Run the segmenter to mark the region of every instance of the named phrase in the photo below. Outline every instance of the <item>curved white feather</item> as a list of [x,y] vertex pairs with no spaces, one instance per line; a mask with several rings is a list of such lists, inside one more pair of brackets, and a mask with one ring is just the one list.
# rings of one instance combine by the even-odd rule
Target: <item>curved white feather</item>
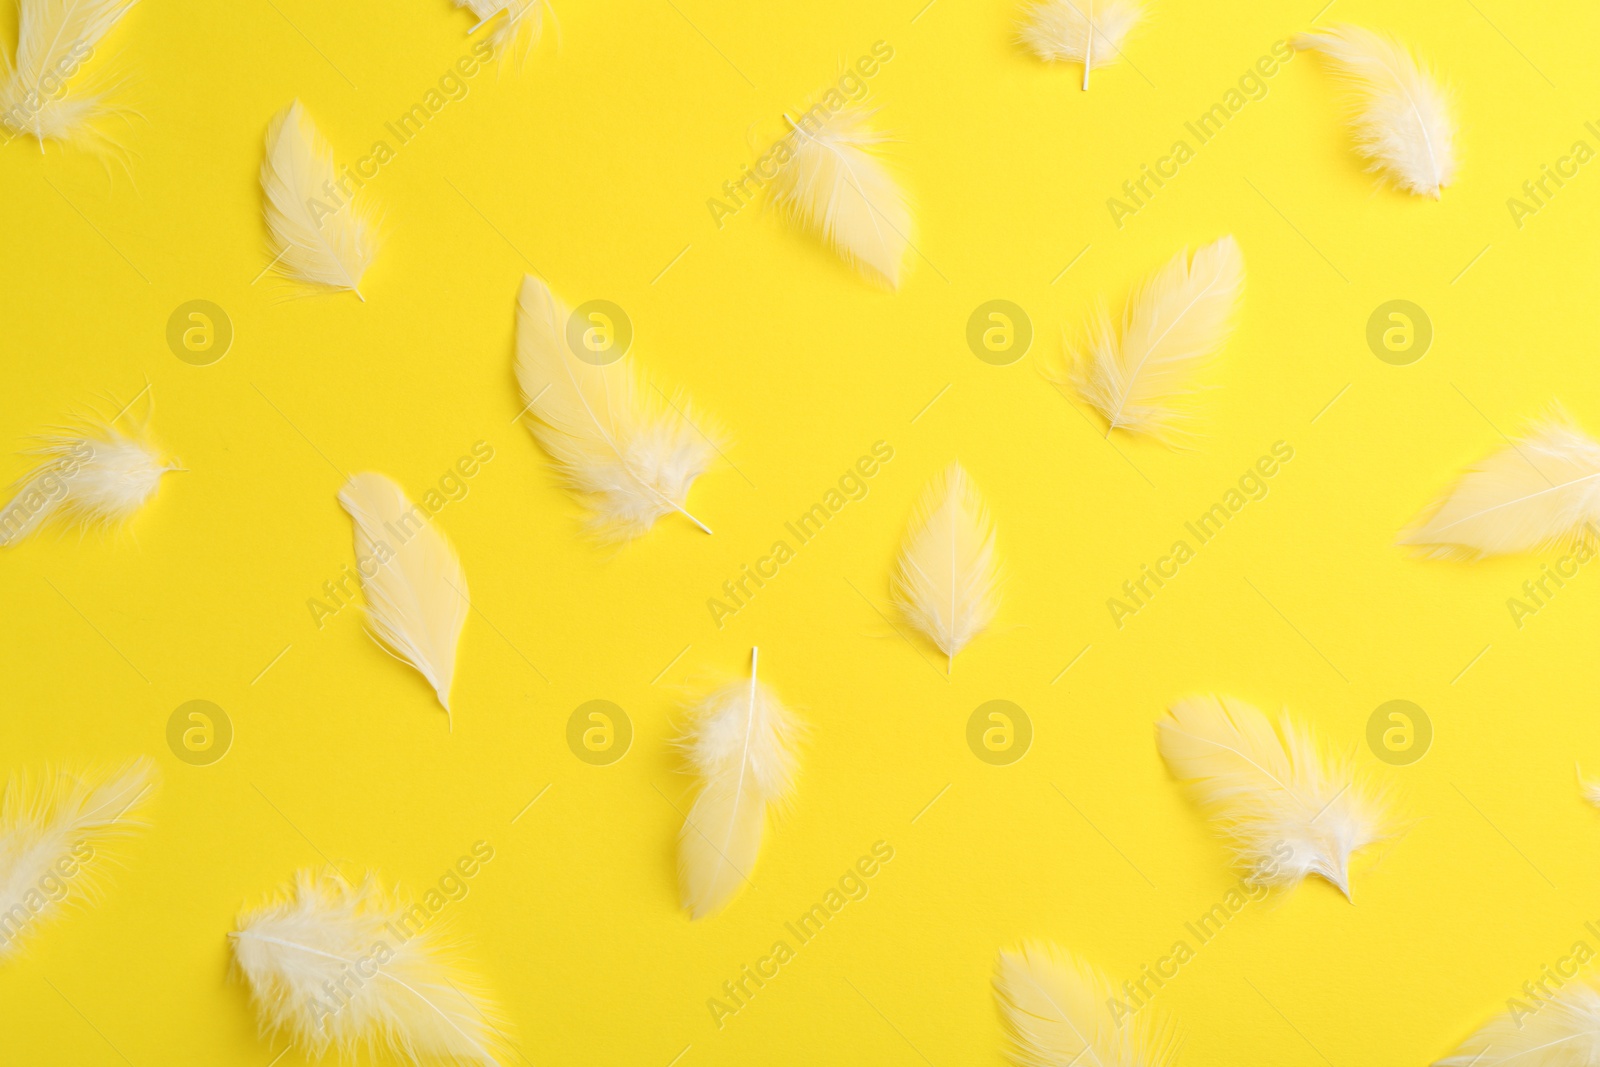
[[1466,559],[1536,550],[1596,537],[1596,524],[1600,522],[1600,444],[1586,435],[1559,410],[1532,425],[1524,436],[1485,458],[1466,472],[1441,500],[1401,534],[1399,543],[1416,546],[1432,557]]
[[952,463],[922,494],[901,547],[890,591],[903,616],[947,655],[947,671],[953,664],[953,657],[990,624],[998,607],[1000,571],[994,526],[983,499],[959,463]]
[[1292,43],[1297,50],[1319,52],[1350,94],[1351,116],[1358,151],[1368,159],[1372,167],[1411,193],[1439,198],[1443,187],[1451,183],[1455,172],[1454,127],[1445,90],[1403,44],[1386,35],[1349,25],[1297,36]]
[[416,1062],[425,1057],[453,1063],[498,1064],[504,1051],[500,1015],[471,979],[450,964],[433,931],[425,927],[427,910],[410,905],[370,875],[357,886],[334,872],[297,871],[291,888],[260,906],[242,912],[230,937],[234,972],[247,984],[263,1037],[283,1037],[313,1060],[331,1050],[346,1058],[378,1051]]
[[1558,988],[1554,993],[1543,992],[1536,1003],[1523,1000],[1524,1010],[1498,1015],[1489,1021],[1446,1058],[1436,1061],[1433,1067],[1588,1067],[1600,1061],[1600,977],[1585,975]]
[[1121,43],[1144,15],[1140,4],[1126,0],[1039,0],[1029,6],[1019,30],[1020,39],[1037,57],[1048,62],[1075,62],[1084,64],[1083,89],[1087,90],[1090,71],[1110,65],[1121,55]]
[[496,23],[489,35],[489,40],[496,53],[514,51],[519,61],[525,58],[541,38],[547,7],[553,18],[554,11],[547,0],[454,0],[457,6],[470,10],[479,20],[469,34],[492,22]]
[[993,983],[1008,1038],[1007,1058],[1018,1067],[1164,1067],[1173,1061],[1175,1048],[1171,1030],[1162,1017],[1148,1009],[1128,1018],[1111,1007],[1121,995],[1097,969],[1054,944],[1032,941],[999,953]]
[[727,685],[706,697],[696,710],[684,746],[702,787],[680,833],[679,866],[682,903],[696,920],[720,911],[751,878],[758,856],[769,807],[783,802],[792,789],[796,765],[795,747],[801,727],[769,688],[757,681],[757,650],[752,651],[750,679]]
[[1284,715],[1277,730],[1261,711],[1233,698],[1205,695],[1178,701],[1158,727],[1158,748],[1174,777],[1185,783],[1256,884],[1291,887],[1312,873],[1326,879],[1349,898],[1349,863],[1352,853],[1385,837],[1386,802],[1376,787],[1356,770],[1351,760],[1324,755],[1313,734]]
[[457,643],[470,606],[466,578],[453,547],[431,523],[425,510],[411,503],[399,486],[379,473],[362,473],[352,476],[339,494],[339,501],[354,521],[355,545],[370,630],[390,652],[422,673],[434,690],[448,717]]
[[592,511],[590,527],[601,539],[622,540],[646,533],[661,516],[676,511],[707,533],[712,531],[687,511],[687,496],[694,481],[708,469],[718,454],[720,431],[702,416],[696,416],[686,398],[643,389],[627,354],[599,364],[578,357],[568,336],[572,311],[541,282],[529,274],[524,280],[519,299],[516,372],[531,432],[573,490],[583,497]]
[[114,525],[132,518],[155,493],[164,474],[181,468],[164,462],[144,437],[125,434],[112,423],[93,421],[72,429],[42,437],[40,446],[30,453],[40,458],[33,469],[15,483],[12,497],[0,510],[0,546],[15,545],[51,518],[88,528]]
[[18,136],[34,136],[41,144],[45,138],[63,140],[85,130],[87,124],[104,110],[102,97],[92,92],[71,92],[71,83],[79,78],[80,66],[92,56],[95,46],[128,12],[138,0],[20,0],[18,7],[18,45],[14,59],[5,56],[4,80],[0,82],[0,124]]
[[272,266],[284,276],[313,285],[354,292],[365,301],[358,286],[376,251],[376,228],[359,188],[347,197],[339,190],[333,152],[297,99],[270,122],[266,138],[266,154],[261,171],[265,218],[277,250]]

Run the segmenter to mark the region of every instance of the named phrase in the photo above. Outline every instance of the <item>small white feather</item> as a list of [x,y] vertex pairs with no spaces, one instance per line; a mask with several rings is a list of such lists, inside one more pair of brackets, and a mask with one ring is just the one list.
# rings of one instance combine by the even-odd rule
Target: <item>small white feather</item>
[[711,530],[687,511],[687,496],[694,481],[708,470],[719,451],[720,429],[694,411],[686,398],[642,385],[626,353],[601,365],[579,358],[568,338],[572,310],[531,274],[524,279],[519,299],[516,372],[530,430],[571,488],[585,500],[591,511],[590,529],[602,540],[622,540],[645,534],[661,516],[676,511],[708,534]]
[[1600,1062],[1600,976],[1586,975],[1559,987],[1554,993],[1544,992],[1533,1005],[1525,1002],[1522,1009],[1496,1016],[1465,1041],[1453,1054],[1434,1063],[1433,1067],[1589,1067]]
[[1596,524],[1600,522],[1600,445],[1579,428],[1559,409],[1530,426],[1525,435],[1485,458],[1466,472],[1441,500],[1399,535],[1399,543],[1418,547],[1423,554],[1438,558],[1473,559],[1481,557],[1534,551],[1596,538]]
[[1084,64],[1082,88],[1088,90],[1090,71],[1113,64],[1120,55],[1123,41],[1144,15],[1140,4],[1126,0],[1039,0],[1027,8],[1019,33],[1020,40],[1039,58],[1048,62],[1074,62]]
[[1358,151],[1368,159],[1372,169],[1386,175],[1404,191],[1438,198],[1455,174],[1454,128],[1447,93],[1404,45],[1389,36],[1349,25],[1296,36],[1292,44],[1299,51],[1318,51],[1349,93],[1351,119]]
[[889,139],[869,125],[869,114],[848,106],[830,115],[820,106],[790,122],[791,132],[785,143],[790,152],[771,185],[774,203],[802,228],[820,237],[863,275],[895,290],[900,284],[907,252],[913,248],[914,221],[904,193],[879,157],[880,146]]
[[270,122],[266,138],[266,153],[261,172],[265,217],[276,251],[272,266],[282,275],[311,285],[354,292],[364,301],[359,285],[376,252],[376,227],[360,188],[346,198],[339,190],[333,152],[297,99]]
[[1352,854],[1386,836],[1387,802],[1378,788],[1356,769],[1351,759],[1325,755],[1313,734],[1284,714],[1277,730],[1261,711],[1233,698],[1205,695],[1178,701],[1158,727],[1158,748],[1174,777],[1185,783],[1256,884],[1291,887],[1313,873],[1332,883],[1350,899],[1349,864]]
[[1591,779],[1584,776],[1580,766],[1575,765],[1580,792],[1584,799],[1590,804],[1596,807],[1600,807],[1600,779]]
[[379,1052],[420,1063],[424,1058],[452,1063],[499,1064],[504,1051],[500,1013],[478,989],[475,981],[452,965],[433,930],[425,926],[427,912],[388,890],[371,874],[356,886],[334,871],[319,872],[297,871],[292,886],[261,906],[243,911],[230,935],[234,973],[247,984],[263,1037],[287,1039],[301,1054],[315,1059],[330,1051],[347,1058]]
[[78,775],[48,770],[36,780],[20,774],[9,780],[0,807],[0,961],[16,953],[41,923],[69,908],[92,902],[103,887],[110,848],[121,838],[144,825],[139,809],[154,789],[156,770],[152,762],[142,757],[107,775]]
[[513,51],[520,63],[541,39],[547,7],[553,19],[554,11],[547,0],[454,0],[457,6],[470,10],[479,20],[469,34],[490,23],[496,23],[488,38],[497,55]]
[[999,953],[993,984],[1008,1036],[1007,1057],[1018,1067],[1165,1067],[1174,1061],[1175,1045],[1170,1027],[1158,1013],[1147,1009],[1129,1018],[1113,1009],[1121,994],[1097,969],[1054,944],[1035,941]]
[[[359,562],[369,628],[384,648],[420,672],[433,687],[448,719],[457,645],[470,605],[466,578],[452,545],[431,523],[425,510],[411,503],[399,486],[381,474],[362,473],[352,476],[339,494],[339,501],[354,520],[356,557]],[[369,576],[366,560],[375,564]]]
[[30,453],[40,458],[34,467],[14,484],[12,497],[0,511],[0,546],[16,544],[50,519],[87,528],[108,527],[130,520],[155,493],[164,474],[181,468],[164,462],[144,437],[126,434],[110,422],[87,421],[84,425],[41,437],[41,445]]
[[1169,445],[1186,432],[1189,399],[1198,389],[1198,374],[1232,334],[1243,289],[1244,261],[1237,245],[1230,235],[1188,254],[1182,251],[1130,295],[1119,336],[1103,303],[1089,319],[1085,344],[1063,364],[1045,367],[1046,376],[1059,384],[1071,383],[1080,395],[1109,421],[1107,433],[1119,428],[1156,437]]
[[892,583],[892,595],[900,612],[947,656],[947,672],[953,665],[953,657],[990,624],[999,605],[1000,566],[995,546],[995,529],[983,499],[959,463],[953,463],[924,490],[902,543]]
[[801,727],[772,691],[757,679],[758,650],[752,650],[750,679],[729,684],[706,697],[696,709],[684,745],[701,789],[680,833],[679,866],[682,903],[695,920],[719,912],[751,878],[757,860],[770,806],[781,804],[792,790],[797,761],[795,749]]
[[91,91],[73,91],[73,82],[81,83],[80,66],[92,56],[95,46],[130,10],[137,0],[18,0],[18,45],[15,57],[4,57],[3,79],[0,83],[0,121],[14,136],[34,136],[42,146],[44,139],[66,140],[86,131],[94,119],[105,111],[103,96]]

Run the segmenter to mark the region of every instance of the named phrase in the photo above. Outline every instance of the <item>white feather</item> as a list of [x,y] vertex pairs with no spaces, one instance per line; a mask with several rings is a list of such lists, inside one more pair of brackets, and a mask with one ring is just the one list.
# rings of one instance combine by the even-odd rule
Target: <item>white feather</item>
[[[351,477],[338,498],[355,523],[355,547],[371,631],[386,649],[424,675],[449,716],[449,697],[455,666],[456,646],[470,606],[466,578],[453,547],[431,523],[424,508],[413,505],[399,486],[379,473],[360,473]],[[368,575],[368,560],[375,564]]]
[[1595,523],[1600,522],[1600,446],[1558,410],[1529,427],[1525,435],[1490,455],[1466,472],[1442,499],[1399,535],[1400,544],[1416,546],[1425,554],[1438,558],[1474,559],[1489,556],[1533,551],[1596,537]]
[[376,227],[359,187],[347,199],[339,190],[333,152],[298,99],[272,119],[266,137],[266,153],[261,172],[266,222],[277,251],[272,265],[282,275],[311,285],[353,291],[365,301],[358,286],[376,251]]
[[316,1059],[330,1050],[345,1058],[385,1053],[415,1062],[437,1059],[452,1063],[498,1064],[505,1048],[499,1015],[470,978],[451,965],[432,929],[426,928],[426,910],[405,901],[370,875],[355,886],[334,871],[320,872],[298,871],[290,888],[258,908],[243,910],[230,937],[235,974],[247,984],[263,1037],[287,1039],[303,1055]]
[[993,981],[1008,1038],[1007,1058],[1018,1067],[1164,1067],[1174,1061],[1175,1045],[1170,1028],[1159,1014],[1145,1009],[1129,1020],[1111,1006],[1122,995],[1095,968],[1054,944],[1035,941],[1000,952]]
[[123,433],[112,423],[93,421],[41,437],[41,445],[30,453],[39,457],[35,467],[16,482],[11,500],[0,510],[0,546],[14,545],[51,518],[88,528],[110,526],[126,521],[136,514],[156,491],[164,474],[181,468],[164,462],[144,438]]
[[1523,1001],[1525,1009],[1496,1016],[1465,1041],[1453,1054],[1434,1063],[1433,1067],[1591,1067],[1600,1062],[1600,977],[1586,974],[1558,988],[1554,993],[1543,992],[1535,1002]]
[[1082,397],[1109,421],[1107,433],[1118,428],[1149,435],[1170,444],[1182,434],[1188,417],[1187,399],[1198,389],[1198,374],[1231,336],[1243,289],[1244,263],[1237,245],[1230,235],[1189,254],[1182,251],[1130,296],[1119,336],[1103,303],[1090,318],[1084,348],[1070,356],[1066,366],[1046,367],[1047,376],[1059,384],[1071,383]]
[[1178,701],[1158,727],[1158,747],[1173,776],[1185,782],[1255,884],[1293,887],[1311,873],[1326,879],[1349,898],[1349,864],[1352,853],[1385,837],[1386,802],[1380,791],[1345,758],[1326,756],[1312,733],[1284,714],[1277,730],[1258,709],[1235,699],[1206,695]]
[[547,0],[455,0],[457,6],[470,10],[480,21],[469,33],[503,16],[489,35],[489,40],[496,52],[514,51],[519,61],[529,53],[541,38],[547,7],[553,19],[554,11]]
[[525,276],[519,299],[516,372],[531,432],[569,485],[591,509],[590,529],[602,539],[621,540],[645,534],[661,516],[676,511],[707,533],[712,531],[687,511],[687,497],[693,482],[709,468],[718,454],[720,431],[702,416],[696,416],[685,398],[642,385],[626,353],[603,366],[578,358],[567,339],[571,310],[538,279]]
[[1358,151],[1369,160],[1372,169],[1385,174],[1406,192],[1439,198],[1443,187],[1451,183],[1455,172],[1454,131],[1447,93],[1403,44],[1388,36],[1354,26],[1344,26],[1297,36],[1292,43],[1297,50],[1319,52],[1350,95],[1351,121]]
[[137,0],[18,0],[18,44],[15,57],[4,57],[4,81],[0,83],[0,122],[16,136],[34,136],[42,144],[46,138],[64,140],[84,131],[89,123],[105,109],[102,96],[92,92],[71,92],[70,83],[81,80],[78,70],[104,36],[127,14]]
[[947,672],[957,653],[989,625],[998,607],[999,563],[995,547],[995,529],[984,501],[960,465],[955,462],[925,489],[903,539],[892,583],[892,595],[902,615],[947,655]]
[[915,226],[906,197],[877,154],[886,137],[868,125],[869,114],[847,107],[830,115],[819,107],[790,122],[792,132],[785,142],[790,152],[772,183],[773,202],[804,229],[819,236],[860,273],[893,289],[900,285],[906,254],[912,247]]
[[1082,88],[1087,91],[1090,71],[1112,64],[1121,54],[1121,43],[1142,18],[1141,5],[1127,0],[1039,0],[1027,9],[1019,33],[1020,39],[1040,59],[1051,62],[1074,62],[1084,64]]
[[120,838],[143,825],[139,810],[153,789],[157,771],[149,759],[140,758],[109,774],[82,776],[51,770],[34,780],[19,774],[8,782],[0,809],[0,961],[15,953],[41,922],[53,918],[66,909],[93,901],[103,887],[109,848]]
[[750,680],[734,682],[708,695],[696,709],[685,745],[689,761],[700,782],[700,791],[679,835],[679,871],[683,905],[696,920],[720,911],[752,877],[770,806],[781,804],[792,790],[796,764],[795,747],[801,727],[772,691],[757,679],[758,653],[752,650]]
[[1596,807],[1600,807],[1600,780],[1585,778],[1580,766],[1575,766],[1581,795],[1590,804]]

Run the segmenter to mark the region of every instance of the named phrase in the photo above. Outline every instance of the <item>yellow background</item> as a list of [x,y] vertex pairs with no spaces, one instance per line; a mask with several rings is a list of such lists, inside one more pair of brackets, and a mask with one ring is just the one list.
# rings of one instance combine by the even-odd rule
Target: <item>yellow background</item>
[[[1237,916],[1156,999],[1186,1034],[1182,1063],[1396,1067],[1442,1056],[1600,920],[1600,817],[1577,797],[1574,760],[1600,765],[1595,698],[1600,579],[1590,566],[1518,630],[1505,603],[1543,562],[1528,556],[1466,566],[1408,559],[1393,535],[1457,474],[1554,399],[1600,430],[1593,346],[1600,165],[1592,162],[1519,230],[1505,202],[1600,119],[1592,5],[1339,0],[1324,18],[1389,29],[1419,48],[1455,88],[1462,168],[1439,204],[1379,188],[1353,156],[1326,71],[1299,56],[1120,231],[1104,203],[1271,48],[1317,15],[1315,3],[1162,4],[1086,95],[1077,70],[1020,55],[1010,1],[830,0],[798,5],[675,0],[559,0],[560,27],[522,70],[482,71],[368,186],[387,233],[364,292],[299,299],[270,277],[257,174],[267,120],[298,95],[344,162],[356,159],[467,50],[471,17],[442,0],[140,4],[97,52],[92,70],[124,76],[126,169],[81,152],[14,142],[0,156],[6,370],[0,436],[14,447],[69,412],[154,387],[153,438],[184,465],[128,530],[107,536],[48,533],[0,556],[3,769],[156,757],[165,783],[99,906],[55,923],[0,970],[8,1063],[268,1064],[282,1046],[258,1041],[244,991],[227,980],[226,935],[238,910],[324,858],[422,891],[480,839],[496,850],[447,919],[507,1009],[527,1063],[999,1064],[1002,1036],[988,984],[996,949],[1030,935],[1058,940],[1121,981],[1164,954],[1234,881],[1224,853],[1160,765],[1151,726],[1174,697],[1211,688],[1298,713],[1400,794],[1409,828],[1356,873],[1354,907],[1319,881]],[[605,297],[629,311],[639,364],[725,423],[736,443],[690,497],[714,537],[672,518],[623,551],[596,548],[523,427],[511,372],[514,293],[535,267],[569,303]],[[1176,250],[1234,233],[1250,270],[1244,314],[1203,402],[1205,438],[1189,453],[1113,436],[1037,373],[1099,295],[1114,302]],[[922,231],[901,292],[878,292],[773,213],[751,206],[716,228],[704,202],[780,133],[780,120],[881,39],[895,49],[869,90]],[[770,831],[752,889],[718,917],[692,925],[676,906],[675,838],[691,789],[670,742],[694,693],[743,669],[755,643],[767,678],[812,726],[793,810]],[[476,602],[460,645],[452,734],[424,682],[371,643],[354,608],[316,628],[305,603],[354,556],[339,472],[379,469],[418,496],[479,439],[496,455],[436,520],[461,553]],[[902,525],[927,479],[958,457],[990,499],[1010,577],[999,619],[945,675],[879,617]],[[871,485],[720,631],[704,603],[879,439],[896,450]],[[1119,631],[1104,604],[1279,439],[1296,455],[1237,518]],[[835,920],[719,1031],[705,1004],[880,839],[896,856]],[[1430,753],[1408,768],[1379,764],[1363,742],[1372,709],[1400,697],[1426,708],[1437,733]],[[1006,368],[980,363],[963,340],[971,310],[994,297],[1024,306],[1037,330],[1032,352]],[[237,339],[215,366],[180,363],[163,339],[172,309],[200,297],[226,308]],[[981,764],[964,742],[971,710],[1001,697],[1027,709],[1037,736],[1019,764]],[[237,734],[221,763],[188,767],[166,749],[167,717],[196,697],[222,705]],[[1424,360],[1395,368],[1366,348],[1367,316],[1396,297],[1425,307],[1437,334]],[[586,766],[565,745],[568,714],[597,697],[627,709],[633,748],[611,767]]]

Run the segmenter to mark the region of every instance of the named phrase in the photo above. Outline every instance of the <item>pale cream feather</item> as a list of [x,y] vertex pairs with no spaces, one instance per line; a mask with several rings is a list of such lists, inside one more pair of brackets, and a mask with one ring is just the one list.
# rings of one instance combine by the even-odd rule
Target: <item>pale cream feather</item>
[[516,373],[530,430],[572,490],[581,496],[591,511],[590,529],[603,540],[621,540],[642,535],[662,516],[675,511],[709,534],[710,529],[686,509],[691,484],[718,458],[720,430],[679,395],[671,397],[641,382],[626,353],[603,364],[579,358],[569,338],[570,309],[540,281],[529,274],[524,280],[519,299]]
[[802,228],[820,237],[860,273],[893,289],[898,288],[914,237],[914,221],[906,197],[880,157],[880,148],[888,139],[870,125],[868,114],[848,106],[830,115],[820,106],[790,121],[791,131],[785,143],[790,152],[772,183],[773,202]]
[[947,656],[947,672],[953,665],[953,657],[990,624],[999,605],[1000,568],[994,526],[982,497],[960,464],[954,463],[925,489],[903,538],[892,583],[892,596],[901,614]]
[[1039,0],[1027,8],[1019,32],[1020,39],[1037,57],[1045,61],[1082,63],[1084,67],[1082,89],[1088,90],[1090,71],[1113,64],[1120,57],[1122,42],[1142,18],[1141,4],[1127,0]]
[[1370,166],[1410,193],[1439,198],[1444,187],[1452,182],[1456,168],[1454,141],[1455,134],[1447,92],[1402,43],[1389,36],[1349,25],[1296,36],[1293,43],[1297,50],[1319,52],[1349,95],[1350,117],[1358,151],[1369,160]]
[[1433,557],[1465,559],[1533,551],[1597,538],[1596,524],[1600,522],[1600,443],[1595,442],[1558,409],[1529,427],[1525,435],[1496,451],[1465,472],[1448,493],[1399,535],[1399,541]]
[[553,18],[555,12],[547,0],[455,0],[457,6],[470,10],[480,21],[468,33],[473,33],[485,25],[494,24],[488,38],[497,55],[513,52],[519,61],[525,58],[542,37],[544,19],[547,13]]
[[479,991],[476,981],[453,965],[428,920],[428,909],[412,905],[371,875],[354,885],[335,871],[298,871],[291,886],[259,906],[243,910],[230,937],[234,973],[247,985],[263,1038],[288,1040],[300,1054],[315,1059],[331,1051],[347,1059],[385,1053],[414,1062],[500,1064],[504,1055],[503,1023],[496,1007]]
[[1008,1036],[1007,1057],[1016,1067],[1166,1067],[1174,1061],[1175,1045],[1171,1030],[1163,1017],[1148,1007],[1129,1018],[1112,1007],[1123,995],[1094,967],[1054,944],[1035,941],[999,953],[993,984]]
[[1182,251],[1130,295],[1119,334],[1102,304],[1088,321],[1085,344],[1064,363],[1045,367],[1046,376],[1059,384],[1071,383],[1081,396],[1108,420],[1108,433],[1118,428],[1149,435],[1170,444],[1186,432],[1191,397],[1199,390],[1200,372],[1231,336],[1242,295],[1245,274],[1243,258],[1232,236],[1225,237],[1190,254]]
[[1542,987],[1538,998],[1517,998],[1522,1006],[1492,1018],[1446,1058],[1436,1061],[1432,1067],[1592,1067],[1600,1062],[1600,976],[1585,973],[1552,991]]
[[376,225],[361,190],[345,184],[349,197],[339,190],[333,152],[298,99],[272,119],[266,137],[266,153],[261,172],[265,217],[276,250],[272,265],[281,275],[310,285],[354,292],[364,301],[359,285],[377,250]]
[[684,746],[701,788],[680,832],[679,867],[682,904],[696,920],[719,912],[751,880],[764,834],[769,808],[784,802],[792,790],[797,761],[795,747],[802,727],[768,687],[758,681],[758,650],[752,650],[750,678],[727,685],[706,697],[696,709]]
[[370,630],[387,651],[417,669],[432,686],[448,718],[457,644],[470,606],[467,582],[454,548],[432,524],[425,509],[412,504],[400,487],[379,473],[362,473],[352,476],[339,494],[339,501],[354,521],[356,558],[359,564]]
[[6,56],[0,84],[0,123],[15,136],[33,136],[42,145],[45,139],[65,140],[89,130],[94,119],[106,110],[103,95],[83,88],[80,67],[92,57],[96,45],[131,9],[137,0],[18,0],[18,44],[14,57]]
[[1158,728],[1158,747],[1173,776],[1183,782],[1231,848],[1252,883],[1268,886],[1293,886],[1312,873],[1326,879],[1349,898],[1349,864],[1353,853],[1387,836],[1387,802],[1381,791],[1346,758],[1325,754],[1312,732],[1284,714],[1277,728],[1257,708],[1231,698],[1206,695],[1177,701]]
[[109,774],[78,775],[51,769],[35,779],[21,774],[10,779],[0,804],[0,961],[16,953],[38,928],[65,910],[94,901],[104,887],[115,843],[144,824],[140,809],[154,790],[157,772],[151,760],[140,758]]
[[0,547],[18,543],[50,519],[87,528],[115,526],[132,518],[155,493],[164,474],[182,469],[164,461],[141,433],[127,434],[110,422],[90,421],[43,436],[31,454],[39,458],[34,467],[14,484],[12,497],[0,510]]

